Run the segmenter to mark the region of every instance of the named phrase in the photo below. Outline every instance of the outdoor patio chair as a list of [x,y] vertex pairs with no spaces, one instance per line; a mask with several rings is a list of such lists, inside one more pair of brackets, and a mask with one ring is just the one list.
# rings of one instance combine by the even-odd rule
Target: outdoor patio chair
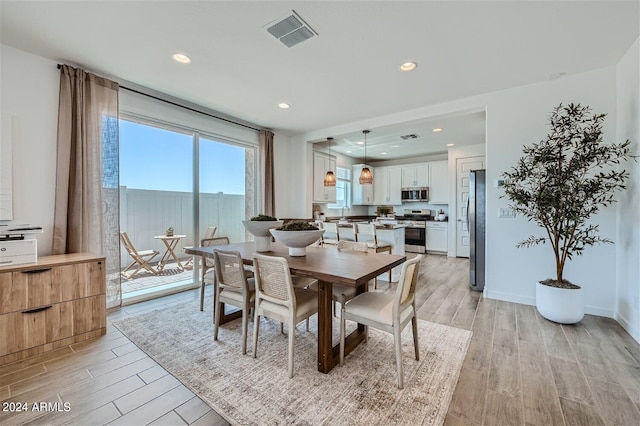
[[[148,264],[153,258],[159,254],[159,252],[155,250],[145,250],[139,251],[135,248],[128,235],[127,232],[120,232],[120,239],[126,250],[133,260],[126,268],[121,271],[121,276],[126,279],[132,279],[137,273],[143,269],[157,276],[158,271]],[[127,275],[127,272],[136,267],[138,267],[135,270]]]

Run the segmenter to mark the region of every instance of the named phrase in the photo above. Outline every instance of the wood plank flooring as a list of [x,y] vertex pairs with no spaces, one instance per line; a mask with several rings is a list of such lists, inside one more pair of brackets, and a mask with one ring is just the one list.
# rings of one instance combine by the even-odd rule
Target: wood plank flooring
[[[446,420],[446,425],[559,425],[640,424],[640,346],[612,319],[588,316],[578,325],[563,326],[549,322],[539,316],[534,307],[481,298],[481,293],[471,291],[468,285],[468,260],[427,255],[422,262],[417,295],[418,318],[474,331]],[[193,290],[122,308],[108,316],[108,334],[102,337],[0,367],[0,399],[5,403],[27,402],[27,412],[0,411],[0,424],[97,424],[130,425],[154,424],[163,425],[227,425],[226,421],[112,326],[112,322],[125,317],[168,307],[186,301],[198,301],[198,291]],[[49,402],[50,411],[34,411],[34,402]],[[395,286],[379,281],[379,289],[393,291]],[[206,292],[211,298],[211,287]]]

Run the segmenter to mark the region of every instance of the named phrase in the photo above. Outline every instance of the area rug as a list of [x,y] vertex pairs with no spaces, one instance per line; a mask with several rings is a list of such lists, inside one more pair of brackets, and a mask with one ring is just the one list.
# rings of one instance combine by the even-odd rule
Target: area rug
[[[294,377],[289,380],[287,369],[287,334],[281,334],[279,322],[261,319],[257,358],[253,359],[252,337],[253,323],[249,325],[248,354],[243,356],[241,352],[241,320],[231,321],[220,328],[218,341],[213,341],[211,305],[203,312],[199,311],[197,302],[189,302],[118,321],[114,325],[139,347],[205,401],[231,424],[248,425],[391,425],[438,425],[443,424],[471,337],[469,331],[419,320],[420,361],[415,361],[410,325],[403,331],[404,390],[397,390],[395,355],[392,335],[370,328],[368,342],[361,344],[345,358],[345,365],[335,367],[328,375],[317,372],[317,319],[312,316],[309,333],[302,322],[296,329]],[[334,320],[334,342],[338,342],[339,322]],[[356,325],[348,322],[350,329]]]

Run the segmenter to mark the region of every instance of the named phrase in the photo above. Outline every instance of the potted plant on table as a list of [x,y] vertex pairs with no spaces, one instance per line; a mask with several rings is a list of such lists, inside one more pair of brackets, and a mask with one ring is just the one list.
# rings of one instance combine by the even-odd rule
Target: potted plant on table
[[272,228],[276,228],[282,226],[283,222],[275,217],[267,215],[260,214],[257,216],[253,217],[248,221],[243,221],[243,223],[248,232],[254,236],[256,245],[256,252],[266,252],[270,251],[271,241],[272,237],[269,231]]
[[270,233],[274,236],[276,240],[289,248],[289,256],[306,256],[306,247],[317,241],[321,238],[325,231],[318,228],[303,221],[292,221],[281,227],[276,229],[270,229]]
[[602,138],[602,127],[606,114],[591,114],[590,107],[572,103],[565,107],[560,103],[550,115],[550,131],[544,139],[523,149],[523,155],[511,171],[503,173],[505,196],[511,201],[510,207],[545,230],[543,237],[534,235],[518,243],[516,247],[528,247],[549,242],[554,252],[557,276],[536,283],[536,306],[540,314],[551,321],[568,324],[579,322],[584,316],[583,289],[564,278],[565,263],[575,255],[581,255],[586,247],[601,243],[608,244],[613,242],[607,238],[599,236],[599,225],[587,222],[592,216],[615,201],[613,196],[616,191],[624,189],[628,174],[625,170],[619,171],[614,168],[629,157],[629,140],[619,144],[604,144]]
[[173,227],[169,227],[165,232],[165,235],[168,237],[173,237],[174,235],[174,229]]

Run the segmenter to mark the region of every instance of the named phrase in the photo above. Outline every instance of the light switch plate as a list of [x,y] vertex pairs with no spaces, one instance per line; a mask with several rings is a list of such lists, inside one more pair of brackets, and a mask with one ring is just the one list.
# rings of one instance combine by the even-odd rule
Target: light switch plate
[[513,209],[507,208],[499,208],[499,212],[498,217],[501,218],[514,218],[516,217],[516,213]]

